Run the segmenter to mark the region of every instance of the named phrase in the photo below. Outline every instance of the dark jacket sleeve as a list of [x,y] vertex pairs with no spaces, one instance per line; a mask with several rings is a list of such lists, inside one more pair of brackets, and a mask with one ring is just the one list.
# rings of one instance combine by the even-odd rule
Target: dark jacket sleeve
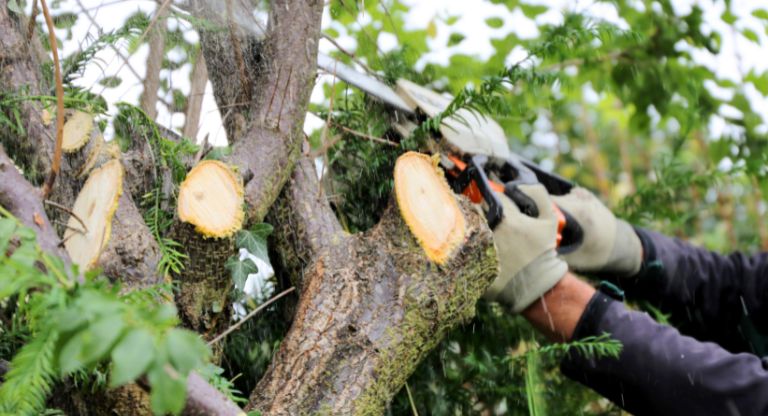
[[643,244],[645,260],[639,275],[621,283],[629,299],[647,300],[663,312],[671,315],[671,321],[685,334],[703,340],[711,340],[732,351],[750,351],[756,353],[766,353],[756,346],[747,344],[758,338],[751,333],[768,333],[768,252],[750,256],[738,252],[725,256],[696,247],[680,240],[642,229],[635,229]]
[[603,357],[590,360],[572,351],[561,363],[561,370],[567,376],[591,388],[636,416],[650,415],[768,415],[768,373],[757,356],[745,353],[733,354],[713,343],[703,342],[680,334],[675,328],[657,323],[644,313],[626,309],[624,305],[599,292],[591,300],[576,329],[574,340],[607,333],[622,343],[623,348],[618,358]]

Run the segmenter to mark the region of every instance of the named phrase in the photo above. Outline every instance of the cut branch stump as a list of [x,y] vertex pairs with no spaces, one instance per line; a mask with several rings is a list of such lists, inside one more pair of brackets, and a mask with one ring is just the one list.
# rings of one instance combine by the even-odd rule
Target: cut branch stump
[[179,282],[180,290],[175,299],[185,325],[199,332],[209,339],[221,331],[228,322],[230,308],[228,297],[231,281],[230,273],[226,266],[227,261],[235,252],[234,235],[242,228],[244,217],[244,205],[243,188],[240,177],[227,165],[218,161],[205,160],[190,171],[180,187],[177,207],[178,223],[174,228],[174,236],[181,244],[181,251],[188,257],[181,275],[173,277]]
[[[491,233],[481,213],[464,198],[455,196],[445,184],[441,173],[428,157],[411,154],[401,157],[395,168],[396,187],[400,208],[391,200],[378,225],[366,233],[350,236],[336,234],[317,250],[314,258],[305,270],[299,302],[292,327],[283,341],[266,374],[251,394],[250,407],[268,414],[382,414],[388,404],[420,362],[440,341],[449,330],[471,318],[475,312],[475,303],[498,273],[498,264]],[[403,219],[402,212],[411,219],[407,222]],[[415,208],[422,204],[429,209]],[[323,215],[316,211],[314,217]]]

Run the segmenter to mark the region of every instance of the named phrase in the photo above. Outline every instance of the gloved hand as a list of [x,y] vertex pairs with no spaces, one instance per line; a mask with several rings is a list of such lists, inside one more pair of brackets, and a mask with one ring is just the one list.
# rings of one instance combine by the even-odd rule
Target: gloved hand
[[625,277],[632,276],[638,273],[641,267],[643,254],[641,241],[630,224],[618,219],[590,192],[584,188],[576,187],[565,196],[553,196],[552,199],[563,209],[568,212],[575,218],[582,228],[584,237],[582,244],[575,250],[563,256],[572,270],[585,273],[592,273],[611,274],[615,277]]
[[567,273],[567,265],[556,253],[557,218],[550,198],[545,188],[539,184],[533,185],[520,185],[519,189],[535,202],[539,210],[538,218],[533,218],[520,212],[514,202],[504,195],[498,194],[503,206],[503,218],[494,231],[494,239],[500,264],[500,274],[487,290],[484,297],[490,300],[496,300],[509,306],[516,313],[525,309],[553,287]]

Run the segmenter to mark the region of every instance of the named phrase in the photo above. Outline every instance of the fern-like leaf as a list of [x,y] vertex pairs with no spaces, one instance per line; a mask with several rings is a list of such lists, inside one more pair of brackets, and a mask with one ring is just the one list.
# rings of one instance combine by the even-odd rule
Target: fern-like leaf
[[32,415],[39,414],[45,407],[47,395],[55,378],[54,354],[58,333],[52,330],[39,333],[16,354],[11,363],[11,370],[6,374],[4,383],[0,387],[0,408],[4,413],[16,415]]

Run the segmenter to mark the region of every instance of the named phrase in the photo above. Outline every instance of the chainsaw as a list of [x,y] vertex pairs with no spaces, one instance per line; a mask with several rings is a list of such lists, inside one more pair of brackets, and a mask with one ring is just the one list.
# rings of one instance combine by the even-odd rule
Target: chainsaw
[[[478,113],[460,108],[453,115],[442,120],[439,130],[428,143],[431,153],[439,155],[441,166],[446,173],[446,178],[454,192],[467,196],[472,202],[484,204],[486,220],[493,230],[503,219],[503,210],[499,195],[503,194],[512,200],[521,212],[532,217],[538,217],[539,209],[533,200],[520,190],[519,185],[542,184],[551,195],[565,195],[574,187],[573,183],[557,175],[543,170],[538,165],[519,156],[509,149],[504,131],[495,121]],[[396,114],[394,128],[402,137],[408,137],[420,123],[443,112],[453,99],[404,79],[398,79],[395,90],[372,75],[364,74],[328,56],[320,54],[318,58],[318,66],[384,104],[389,109]],[[558,253],[564,254],[575,250],[583,241],[583,232],[577,221],[568,212],[555,205],[555,210],[559,218],[557,239]]]

